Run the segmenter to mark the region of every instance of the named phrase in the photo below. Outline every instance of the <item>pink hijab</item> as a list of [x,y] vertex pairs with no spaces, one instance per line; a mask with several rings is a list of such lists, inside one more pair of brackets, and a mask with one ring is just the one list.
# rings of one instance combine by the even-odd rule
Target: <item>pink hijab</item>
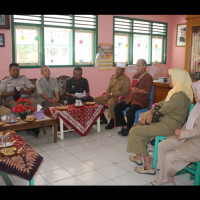
[[[200,102],[196,102],[195,106],[194,107],[190,113],[189,117],[188,118],[186,125],[186,130],[191,130],[193,129],[196,118],[199,116],[200,112]],[[196,90],[200,98],[200,79],[199,81],[192,83],[192,86],[193,92]]]

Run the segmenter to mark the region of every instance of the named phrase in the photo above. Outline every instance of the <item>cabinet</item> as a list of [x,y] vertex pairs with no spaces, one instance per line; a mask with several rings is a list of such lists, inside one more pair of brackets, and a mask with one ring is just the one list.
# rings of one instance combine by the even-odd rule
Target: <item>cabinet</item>
[[187,22],[186,23],[186,39],[185,58],[185,70],[188,71],[193,79],[200,79],[200,15],[187,15],[186,18]]
[[163,83],[153,82],[153,86],[155,86],[154,93],[153,103],[157,103],[161,101],[166,98],[167,95],[169,90],[171,89],[168,83]]

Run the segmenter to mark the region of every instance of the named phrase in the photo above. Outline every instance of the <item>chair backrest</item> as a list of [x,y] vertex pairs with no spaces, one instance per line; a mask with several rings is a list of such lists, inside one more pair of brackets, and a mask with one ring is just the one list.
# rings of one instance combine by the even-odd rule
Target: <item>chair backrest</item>
[[153,103],[154,92],[155,86],[152,86],[152,87],[149,98],[150,102],[149,107],[151,110]]

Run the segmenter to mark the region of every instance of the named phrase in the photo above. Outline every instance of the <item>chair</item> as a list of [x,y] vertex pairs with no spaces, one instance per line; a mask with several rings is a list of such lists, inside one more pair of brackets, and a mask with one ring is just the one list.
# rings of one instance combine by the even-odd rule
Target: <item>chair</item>
[[[185,173],[189,172],[191,174],[190,177],[191,180],[194,180],[194,185],[200,185],[200,161],[196,161],[198,162],[195,162],[185,167],[183,170],[179,171],[176,175],[184,174]],[[156,136],[155,139],[154,150],[153,159],[152,168],[154,168],[155,170],[157,163],[158,147],[158,143],[166,138],[166,136]],[[188,117],[190,113],[194,106],[194,104],[191,104],[189,110],[188,115]]]
[[[153,99],[155,86],[152,86],[152,87],[149,97],[149,107],[142,109],[137,110],[135,113],[135,119],[134,123],[138,123],[139,119],[140,112],[141,113],[146,112],[151,109],[151,108],[153,104]],[[127,112],[130,107],[127,107],[123,112],[125,118],[126,114],[126,110]],[[124,96],[120,96],[118,102],[119,103],[121,99],[122,98],[126,96]]]

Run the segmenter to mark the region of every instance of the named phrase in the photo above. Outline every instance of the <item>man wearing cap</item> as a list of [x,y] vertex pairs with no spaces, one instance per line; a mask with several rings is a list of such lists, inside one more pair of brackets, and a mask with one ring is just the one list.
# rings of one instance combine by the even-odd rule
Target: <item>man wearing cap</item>
[[[117,133],[122,135],[123,136],[127,136],[129,132],[129,131],[133,125],[135,120],[135,112],[140,109],[145,108],[145,106],[147,106],[152,86],[153,80],[152,76],[146,72],[146,69],[147,65],[146,60],[142,59],[139,59],[136,64],[136,69],[137,73],[133,76],[133,80],[131,84],[130,83],[129,93],[128,97],[124,100],[117,104],[114,109],[116,126],[123,126],[122,130]],[[128,111],[126,113],[127,119],[127,123],[124,118],[123,111],[128,107],[130,107]]]
[[[112,75],[109,85],[106,91],[105,95],[94,98],[94,100],[96,103],[101,105],[108,104],[108,118],[110,118],[110,122],[109,123],[105,128],[106,129],[110,129],[114,128],[114,107],[118,102],[119,96],[123,96],[128,94],[130,84],[130,80],[128,76],[125,75],[125,70],[126,64],[124,63],[117,63],[117,65],[115,69],[115,75]],[[101,123],[107,124],[107,120],[104,114],[102,114],[101,117]]]

